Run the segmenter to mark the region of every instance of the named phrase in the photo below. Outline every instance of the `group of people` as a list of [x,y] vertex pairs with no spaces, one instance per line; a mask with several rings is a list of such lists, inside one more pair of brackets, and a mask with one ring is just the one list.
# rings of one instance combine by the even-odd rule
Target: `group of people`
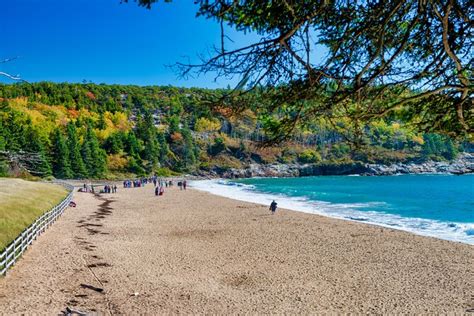
[[104,187],[103,191],[100,192],[102,193],[117,193],[117,186],[115,184],[113,185],[106,184]]
[[[173,186],[173,181],[154,177],[153,180],[152,180],[155,186],[155,195],[160,196],[164,194],[164,190],[165,186],[167,188]],[[187,181],[185,180],[181,180],[183,181],[178,181],[177,184],[181,191],[182,190],[186,190],[187,186]]]
[[[165,188],[171,187],[174,185],[173,180],[169,180],[161,178],[158,178],[155,174],[155,176],[148,178],[144,178],[132,180],[128,179],[123,181],[123,188],[129,188],[144,187],[148,183],[153,183],[155,188],[154,192],[156,196],[161,196],[165,193]],[[101,193],[117,193],[117,185],[106,184],[100,192]],[[94,193],[94,187],[91,183],[91,185],[84,184],[84,187],[78,191],[85,192],[90,192]],[[177,182],[177,184],[182,191],[187,189],[187,180],[182,180]]]
[[123,186],[124,188],[141,187],[145,186],[148,182],[146,178],[142,179],[130,180],[124,180],[123,182]]
[[[129,188],[144,187],[148,183],[153,183],[155,188],[155,195],[159,196],[164,194],[164,189],[170,187],[174,185],[173,180],[169,180],[161,178],[155,175],[148,178],[144,178],[132,180],[123,180],[123,188]],[[177,182],[177,183],[181,190],[186,190],[187,186],[187,181],[185,180]]]
[[173,186],[173,181],[160,178],[157,178],[155,175],[152,180],[154,184],[155,188],[155,194],[156,196],[160,196],[164,194],[164,190],[165,186],[167,188]]
[[155,187],[159,186],[162,187],[171,187],[173,185],[173,181],[171,180],[169,180],[169,181],[165,179],[165,180],[161,178],[157,178],[155,175],[152,179],[152,181]]
[[[154,191],[156,196],[162,196],[166,190],[163,189],[173,186],[173,181],[160,178],[154,176],[150,178],[145,178],[134,180],[123,180],[123,188],[142,187],[149,182],[154,184],[155,189]],[[115,184],[113,185],[106,184],[101,192],[102,193],[117,193],[117,187]],[[90,192],[94,193],[94,186],[85,184],[79,191],[84,192]],[[181,190],[186,190],[187,186],[187,180],[177,181],[177,184]],[[277,208],[277,204],[274,199],[270,205],[269,209],[273,215],[275,213]]]
[[187,184],[186,180],[182,180],[184,181],[180,181],[179,180],[178,185],[180,188],[180,190],[184,190],[182,189],[186,190]]
[[[115,185],[106,184],[100,191],[100,193],[117,193],[117,185],[113,184]],[[82,192],[89,192],[94,194],[95,193],[95,189],[94,186],[98,186],[100,185],[96,185],[84,183],[82,188],[81,188],[77,191]]]
[[92,184],[88,185],[89,184],[84,183],[82,188],[79,189],[79,192],[86,192],[95,193],[94,190],[94,188]]

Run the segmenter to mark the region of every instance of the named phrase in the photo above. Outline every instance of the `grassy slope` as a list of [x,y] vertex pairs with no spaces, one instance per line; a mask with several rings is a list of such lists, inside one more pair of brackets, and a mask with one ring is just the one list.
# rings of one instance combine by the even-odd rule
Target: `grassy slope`
[[12,179],[0,178],[0,251],[14,239],[37,218],[57,204],[66,196],[67,192],[63,187],[57,185],[44,183],[33,182],[16,179]]

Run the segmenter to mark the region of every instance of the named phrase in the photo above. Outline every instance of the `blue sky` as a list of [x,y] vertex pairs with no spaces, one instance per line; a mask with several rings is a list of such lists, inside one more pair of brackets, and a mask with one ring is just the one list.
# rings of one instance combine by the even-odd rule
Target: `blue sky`
[[[0,59],[18,56],[18,60],[0,65],[0,70],[7,71],[12,74],[19,74],[27,81],[81,82],[85,80],[97,83],[108,83],[150,85],[166,85],[207,87],[211,88],[224,87],[235,82],[220,79],[214,83],[214,76],[210,75],[186,80],[177,78],[175,71],[166,66],[178,61],[197,60],[198,53],[205,53],[214,45],[219,43],[220,37],[219,25],[213,21],[195,17],[197,6],[190,0],[176,0],[171,3],[161,3],[150,10],[138,6],[132,1],[127,4],[120,4],[120,0],[17,0],[13,1],[0,1],[0,26],[1,42]],[[247,44],[252,36],[227,30],[230,37],[238,44]],[[12,82],[1,78],[1,82]]]

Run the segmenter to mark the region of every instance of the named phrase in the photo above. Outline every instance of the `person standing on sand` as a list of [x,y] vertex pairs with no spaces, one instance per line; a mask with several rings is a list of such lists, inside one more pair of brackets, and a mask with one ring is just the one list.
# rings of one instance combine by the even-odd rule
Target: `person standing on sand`
[[271,211],[273,215],[276,211],[277,207],[277,204],[274,199],[270,205],[269,210],[271,210]]
[[187,183],[185,179],[183,182],[183,189],[186,190]]

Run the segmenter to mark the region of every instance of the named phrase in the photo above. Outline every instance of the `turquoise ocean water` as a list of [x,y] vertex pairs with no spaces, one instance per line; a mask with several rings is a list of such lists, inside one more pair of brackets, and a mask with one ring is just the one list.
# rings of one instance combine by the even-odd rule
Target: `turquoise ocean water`
[[273,198],[278,202],[280,207],[349,220],[359,221],[404,230],[423,235],[466,243],[474,245],[474,175],[403,175],[397,176],[364,177],[360,176],[329,176],[294,178],[256,178],[237,180],[215,180],[201,181],[193,183],[197,188],[228,197],[258,203],[269,204]]

